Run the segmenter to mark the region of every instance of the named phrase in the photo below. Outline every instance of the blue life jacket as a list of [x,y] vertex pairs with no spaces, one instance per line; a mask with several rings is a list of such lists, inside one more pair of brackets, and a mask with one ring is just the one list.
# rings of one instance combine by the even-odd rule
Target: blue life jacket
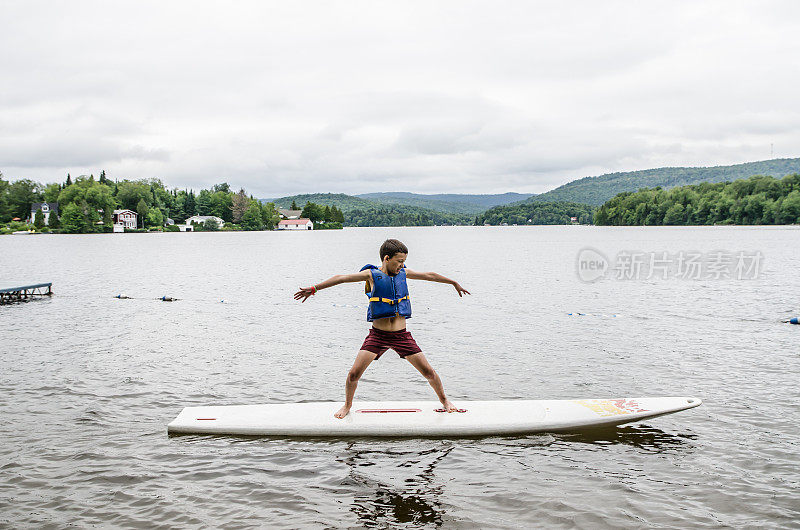
[[406,274],[403,266],[395,276],[391,276],[382,272],[379,267],[367,263],[361,270],[370,269],[374,286],[373,290],[369,292],[369,281],[365,290],[366,294],[369,298],[369,304],[367,312],[367,320],[372,321],[383,318],[396,316],[411,317],[411,310],[410,297],[406,281]]

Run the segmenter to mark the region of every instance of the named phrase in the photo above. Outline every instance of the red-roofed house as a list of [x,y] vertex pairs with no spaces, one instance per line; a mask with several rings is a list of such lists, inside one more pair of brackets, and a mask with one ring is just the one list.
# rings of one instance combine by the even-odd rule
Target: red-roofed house
[[301,219],[290,219],[282,220],[278,223],[277,230],[313,230],[313,222],[309,219],[299,218]]
[[122,233],[126,229],[136,229],[138,226],[138,214],[132,210],[124,209],[114,210],[112,216],[114,233]]

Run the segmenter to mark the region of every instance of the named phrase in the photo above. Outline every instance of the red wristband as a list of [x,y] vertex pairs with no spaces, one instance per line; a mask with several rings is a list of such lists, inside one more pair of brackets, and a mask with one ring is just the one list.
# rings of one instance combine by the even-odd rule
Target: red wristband
[[316,294],[316,290],[317,290],[315,285],[313,286],[312,287],[312,295],[315,295]]

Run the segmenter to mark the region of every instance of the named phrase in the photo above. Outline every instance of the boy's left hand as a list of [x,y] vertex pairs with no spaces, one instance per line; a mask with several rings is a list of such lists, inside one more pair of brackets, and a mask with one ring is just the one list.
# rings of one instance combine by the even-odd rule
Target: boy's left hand
[[460,286],[460,284],[456,283],[455,282],[454,287],[460,296],[458,297],[462,297],[464,293],[465,294],[472,294],[467,291],[467,290]]
[[303,302],[315,293],[314,287],[300,287],[298,291],[294,295],[294,299]]

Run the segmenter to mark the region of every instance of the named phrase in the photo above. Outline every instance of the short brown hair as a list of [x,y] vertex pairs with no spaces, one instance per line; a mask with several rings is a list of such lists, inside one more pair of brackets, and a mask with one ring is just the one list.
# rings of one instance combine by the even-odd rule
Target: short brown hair
[[403,243],[396,239],[388,239],[380,246],[380,257],[382,262],[385,256],[391,259],[395,254],[400,253],[408,254],[408,249]]

